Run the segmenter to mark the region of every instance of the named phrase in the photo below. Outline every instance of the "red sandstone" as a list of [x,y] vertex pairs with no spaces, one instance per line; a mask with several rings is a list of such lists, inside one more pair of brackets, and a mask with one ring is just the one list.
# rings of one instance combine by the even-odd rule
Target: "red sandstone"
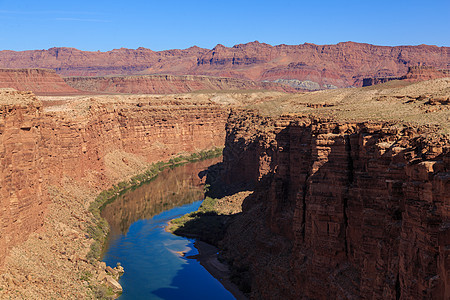
[[402,76],[407,72],[408,66],[424,65],[440,69],[448,69],[449,48],[425,45],[388,47],[348,42],[331,45],[316,45],[312,44],[271,46],[263,43],[253,42],[229,47],[218,45],[211,50],[194,47],[182,50],[170,50],[155,52],[145,48],[131,49],[117,49],[106,52],[90,52],[69,48],[53,48],[46,50],[35,50],[18,52],[12,51],[0,51],[0,67],[13,68],[46,68],[56,70],[59,74],[67,76],[99,76],[115,74],[165,74],[184,75],[189,74],[239,78],[259,81],[264,80],[287,79],[310,80],[321,84],[330,84],[340,87],[362,84],[362,78],[371,77]]
[[69,86],[63,80],[54,70],[38,69],[0,69],[0,88],[11,88],[23,91],[32,91],[38,95],[65,95],[80,94],[80,91]]
[[450,237],[449,232],[450,209],[450,149],[447,137],[432,134],[428,128],[399,130],[395,123],[381,122],[340,122],[312,117],[267,117],[251,111],[237,111],[228,119],[226,147],[224,151],[224,167],[227,182],[236,185],[250,182],[256,185],[255,192],[244,201],[243,212],[229,228],[227,236],[223,243],[223,253],[244,280],[251,288],[251,299],[329,299],[330,295],[337,299],[448,299],[450,295]]
[[183,76],[169,75],[137,75],[132,76],[119,76],[97,77],[67,77],[63,79],[67,84],[79,90],[92,92],[113,93],[144,94],[164,94],[183,93],[195,91],[239,90],[272,90],[288,92],[296,92],[296,89],[276,83],[266,82],[260,82],[231,78],[201,76],[187,75]]
[[[0,192],[1,206],[0,267],[4,261],[7,249],[24,241],[30,233],[34,232],[42,226],[45,211],[49,201],[47,188],[51,185],[60,185],[65,178],[71,178],[88,186],[105,189],[122,178],[128,156],[146,162],[153,162],[165,160],[178,153],[192,152],[223,145],[224,137],[224,128],[227,115],[226,111],[219,106],[209,101],[195,101],[189,98],[167,99],[116,96],[116,101],[88,98],[67,104],[65,109],[58,107],[48,107],[45,112],[41,104],[32,93],[12,91],[0,91]],[[122,166],[122,170],[115,170],[121,174],[116,176],[112,164]],[[78,106],[70,110],[70,105]]]

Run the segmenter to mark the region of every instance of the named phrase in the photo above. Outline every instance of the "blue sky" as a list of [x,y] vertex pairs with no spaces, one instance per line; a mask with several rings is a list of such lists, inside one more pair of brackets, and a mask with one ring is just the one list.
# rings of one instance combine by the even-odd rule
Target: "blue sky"
[[258,40],[272,45],[283,44],[301,44],[306,42],[318,44],[333,44],[346,41],[362,42],[380,45],[408,45],[429,44],[441,46],[450,46],[450,0],[422,1],[409,0],[347,1],[290,1],[286,0],[270,1],[235,1],[197,1],[181,0],[161,1],[112,0],[44,1],[0,0],[0,49],[20,50],[43,49],[62,46],[94,51],[106,51],[121,47],[130,48],[146,47],[153,50],[182,49],[195,45],[206,48],[212,48],[218,43],[228,46]]

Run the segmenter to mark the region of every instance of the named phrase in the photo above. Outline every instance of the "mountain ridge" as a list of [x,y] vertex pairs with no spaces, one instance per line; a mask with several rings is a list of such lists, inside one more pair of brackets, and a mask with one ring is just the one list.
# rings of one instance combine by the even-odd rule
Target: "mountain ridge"
[[134,49],[121,48],[103,52],[86,51],[65,47],[55,47],[45,50],[34,50],[18,51],[6,50],[0,51],[0,68],[49,68],[64,76],[92,76],[158,74],[183,75],[201,75],[237,78],[258,81],[284,79],[310,80],[321,85],[331,84],[338,87],[361,86],[363,77],[403,76],[410,66],[424,65],[440,69],[448,69],[449,47],[441,47],[433,45],[401,46],[382,46],[352,42],[343,42],[332,45],[318,45],[307,43],[296,45],[271,45],[256,41],[227,47],[220,44],[209,50],[195,46],[184,49],[175,49],[156,51],[141,47]]

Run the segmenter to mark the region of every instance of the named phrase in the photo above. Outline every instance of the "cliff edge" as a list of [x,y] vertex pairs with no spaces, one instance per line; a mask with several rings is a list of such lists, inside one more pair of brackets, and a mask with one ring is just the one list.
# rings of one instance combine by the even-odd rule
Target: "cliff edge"
[[329,299],[330,295],[338,299],[446,299],[450,297],[450,146],[448,125],[450,120],[450,79],[439,79],[395,88],[383,86],[358,89],[310,93],[278,101],[279,112],[270,108],[269,103],[258,104],[249,110],[234,110],[228,120],[223,166],[223,181],[235,187],[253,187],[254,192],[245,198],[242,206],[243,213],[235,216],[221,244],[221,254],[232,266],[235,281],[254,299]]

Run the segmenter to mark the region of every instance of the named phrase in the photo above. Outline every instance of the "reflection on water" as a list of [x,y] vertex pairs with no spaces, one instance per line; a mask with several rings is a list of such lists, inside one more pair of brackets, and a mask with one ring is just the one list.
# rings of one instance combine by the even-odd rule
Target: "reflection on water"
[[191,255],[197,254],[197,250],[193,247],[193,240],[179,237],[165,231],[167,221],[198,209],[202,195],[202,188],[198,173],[221,159],[219,158],[191,164],[165,171],[153,181],[121,196],[114,202],[105,207],[102,214],[108,221],[112,232],[103,260],[110,266],[115,266],[117,262],[121,263],[126,271],[119,281],[125,290],[120,299],[232,299],[235,298],[194,259],[187,259],[179,254],[182,252]]
[[171,169],[167,169],[162,172],[152,181],[126,193],[118,197],[115,201],[104,208],[101,214],[108,222],[110,226],[112,239],[116,234],[125,234],[128,230],[131,224],[137,220],[149,218],[163,211],[185,204],[200,200],[203,195],[202,182],[198,174],[209,166],[221,161],[221,158],[214,158],[198,162],[191,163]]

